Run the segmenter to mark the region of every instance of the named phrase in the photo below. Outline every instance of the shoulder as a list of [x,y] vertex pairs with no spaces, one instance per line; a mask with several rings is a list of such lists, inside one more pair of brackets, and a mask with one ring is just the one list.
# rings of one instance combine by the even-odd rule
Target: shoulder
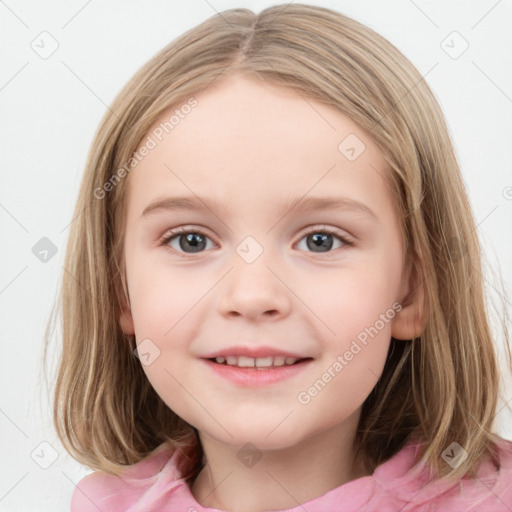
[[71,512],[89,512],[101,510],[107,510],[111,512],[119,512],[128,510],[130,506],[137,502],[151,489],[165,480],[167,488],[172,488],[172,484],[181,482],[176,463],[177,452],[173,453],[164,447],[160,447],[138,463],[128,467],[119,475],[102,472],[95,472],[82,478],[76,486],[72,496],[71,505]]
[[490,457],[483,462],[477,472],[478,480],[483,484],[490,494],[497,496],[503,496],[508,498],[507,505],[512,505],[512,440],[501,439],[497,445],[497,467],[493,462]]
[[505,511],[512,510],[512,442],[502,438],[497,444],[495,463],[489,455],[475,471],[476,476],[466,476],[446,494],[446,499],[441,503],[452,506],[477,507],[479,511]]
[[391,459],[376,470],[374,476],[379,489],[378,494],[382,496],[384,494],[403,504],[413,504],[417,507],[434,505],[449,510],[466,510],[472,505],[478,504],[478,510],[485,511],[512,510],[512,441],[502,439],[497,443],[496,458],[496,465],[489,456],[481,462],[479,467],[475,470],[476,476],[467,475],[458,481],[437,480],[432,478],[422,462],[417,460],[419,444],[413,443],[406,446]]

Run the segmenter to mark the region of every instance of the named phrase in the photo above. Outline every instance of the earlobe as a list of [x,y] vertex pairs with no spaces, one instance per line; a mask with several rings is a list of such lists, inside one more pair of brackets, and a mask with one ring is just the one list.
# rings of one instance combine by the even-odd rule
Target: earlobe
[[422,316],[420,311],[412,305],[410,305],[403,308],[395,317],[392,328],[392,332],[391,334],[394,339],[401,340],[409,340],[420,336],[424,329],[425,323],[424,319],[425,315]]
[[391,336],[395,339],[400,340],[409,340],[420,336],[425,328],[427,317],[427,313],[424,280],[420,279],[416,271],[410,273],[408,280],[408,288],[404,296],[400,302],[402,309],[398,312],[393,320]]
[[135,334],[133,318],[130,308],[123,308],[119,320],[120,326],[123,331],[127,336],[131,336]]
[[133,336],[135,333],[133,318],[130,306],[127,304],[126,297],[123,295],[121,298],[121,311],[119,319],[120,326],[124,333],[128,336]]

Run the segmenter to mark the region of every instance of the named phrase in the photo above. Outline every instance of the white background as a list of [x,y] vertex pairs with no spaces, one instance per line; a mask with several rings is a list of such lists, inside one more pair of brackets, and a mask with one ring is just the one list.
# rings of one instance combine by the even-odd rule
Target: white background
[[[190,0],[186,6],[170,1],[119,1],[79,0],[35,2],[8,0],[0,2],[0,145],[0,219],[2,234],[0,257],[0,311],[2,326],[0,369],[0,511],[67,511],[75,483],[87,472],[65,453],[53,430],[41,368],[42,337],[62,272],[63,254],[76,195],[91,139],[107,106],[134,72],[172,39],[221,10],[245,6],[257,12],[277,2]],[[367,24],[395,44],[416,65],[434,91],[446,115],[470,195],[489,266],[485,276],[489,290],[496,297],[504,293],[489,271],[502,275],[508,295],[506,305],[511,310],[512,263],[512,4],[510,0],[449,1],[399,0],[381,2],[374,0],[309,2],[332,8]],[[457,60],[449,56],[440,44],[455,30],[469,43],[469,47]],[[30,47],[44,30],[59,43],[56,52],[44,60]],[[32,253],[32,248],[42,237],[48,237],[57,247],[57,254],[44,264]],[[506,407],[497,414],[498,432],[512,440],[511,414]],[[34,449],[42,458],[50,457],[54,448],[58,457],[48,469],[43,469],[30,457]],[[512,398],[511,387],[503,389],[501,407]],[[455,51],[463,41],[455,39]]]

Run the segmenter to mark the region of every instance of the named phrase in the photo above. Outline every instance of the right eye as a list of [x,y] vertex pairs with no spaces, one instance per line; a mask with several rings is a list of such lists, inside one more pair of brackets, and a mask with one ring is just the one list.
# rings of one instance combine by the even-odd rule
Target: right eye
[[158,244],[166,247],[173,252],[180,254],[192,254],[204,251],[207,247],[207,241],[211,239],[201,230],[191,228],[181,227],[168,231],[162,238]]

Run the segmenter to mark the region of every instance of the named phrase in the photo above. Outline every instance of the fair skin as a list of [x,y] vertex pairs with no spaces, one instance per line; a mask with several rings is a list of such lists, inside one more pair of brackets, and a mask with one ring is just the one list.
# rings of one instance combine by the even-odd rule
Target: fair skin
[[[198,429],[207,463],[190,489],[200,504],[228,511],[252,512],[293,508],[343,484],[369,474],[354,456],[354,440],[362,405],[382,373],[391,338],[408,339],[421,334],[420,305],[404,258],[399,223],[384,159],[368,134],[337,110],[285,88],[251,78],[233,76],[195,95],[199,105],[130,173],[125,238],[126,275],[131,306],[125,305],[119,322],[127,335],[136,334],[137,344],[148,337],[161,353],[144,371],[155,390],[171,409]],[[312,358],[305,369],[290,378],[264,386],[242,387],[219,376],[206,367],[202,355],[237,345],[268,345]],[[404,305],[322,390],[306,404],[298,400],[299,393],[308,390],[366,328],[372,326],[395,302]],[[286,209],[287,202],[302,196],[346,198],[362,203],[374,212],[374,216],[360,209]],[[143,210],[157,198],[199,195],[211,209],[159,210],[142,217]],[[183,235],[159,247],[159,240],[179,225],[189,233],[205,232],[203,249],[196,253]],[[348,134],[355,134],[367,147],[358,158],[350,162],[337,148]],[[249,264],[235,250],[248,235],[255,239],[264,252]],[[241,462],[238,451],[250,441],[262,457],[251,467]],[[321,226],[337,230],[327,238],[328,252],[315,251],[311,233],[325,233]],[[337,236],[353,241],[353,245],[344,244]],[[167,113],[155,125],[170,117]]]

